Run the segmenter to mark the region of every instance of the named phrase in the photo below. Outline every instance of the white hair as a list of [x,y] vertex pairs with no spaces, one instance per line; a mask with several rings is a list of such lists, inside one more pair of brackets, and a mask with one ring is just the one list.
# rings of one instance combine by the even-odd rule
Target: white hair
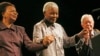
[[49,8],[54,6],[58,8],[58,5],[54,2],[46,2],[43,7],[43,13]]
[[88,17],[90,18],[88,19],[90,19],[94,22],[93,16],[90,14],[84,14],[83,16],[82,14],[81,20],[81,24],[85,18]]

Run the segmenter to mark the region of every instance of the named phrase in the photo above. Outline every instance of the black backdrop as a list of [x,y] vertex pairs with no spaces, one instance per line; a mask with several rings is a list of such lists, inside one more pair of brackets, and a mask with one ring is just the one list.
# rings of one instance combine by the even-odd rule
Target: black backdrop
[[[67,32],[68,36],[71,36],[77,33],[81,30],[80,21],[80,17],[81,19],[82,14],[86,13],[90,13],[94,15],[93,16],[95,21],[95,28],[96,28],[100,29],[99,23],[100,19],[97,19],[97,16],[99,16],[99,12],[98,14],[91,11],[94,10],[92,9],[99,8],[100,6],[100,2],[97,0],[47,0],[49,1],[53,1],[57,3],[60,9],[60,14],[59,14],[60,16],[58,20],[56,21],[59,23],[64,27],[66,32]],[[19,14],[17,21],[16,20],[15,24],[20,25],[24,27],[25,27],[26,31],[32,41],[32,33],[34,24],[41,20],[43,17],[42,8],[44,3],[48,1],[46,0],[0,0],[0,2],[5,1],[11,2],[11,3],[15,4],[17,10]],[[69,48],[65,48],[65,52],[66,54],[64,55],[69,56],[74,56],[76,55],[75,48],[73,47]],[[27,49],[23,47],[23,50],[22,48],[24,56],[35,56],[35,52],[31,52],[27,50]]]

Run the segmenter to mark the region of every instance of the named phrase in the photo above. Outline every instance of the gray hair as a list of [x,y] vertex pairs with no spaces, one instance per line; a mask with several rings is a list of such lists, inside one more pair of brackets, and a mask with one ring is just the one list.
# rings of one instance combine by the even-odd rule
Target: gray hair
[[46,2],[43,7],[43,14],[48,8],[53,7],[53,6],[58,8],[58,5],[54,2]]
[[81,20],[81,24],[85,18],[88,17],[94,22],[93,16],[90,14],[86,14],[82,15]]

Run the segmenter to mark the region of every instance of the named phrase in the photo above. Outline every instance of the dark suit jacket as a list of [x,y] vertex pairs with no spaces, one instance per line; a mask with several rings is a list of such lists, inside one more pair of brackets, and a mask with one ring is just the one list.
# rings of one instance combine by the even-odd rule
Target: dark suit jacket
[[[94,29],[94,35],[91,39],[91,45],[89,45],[89,47],[85,45],[84,46],[84,41],[83,40],[79,41],[77,45],[76,44],[76,49],[79,55],[79,56],[100,56],[100,31],[96,29]],[[88,50],[86,49],[89,49],[90,50],[89,55],[87,55]],[[90,44],[90,43],[89,42],[89,44]]]

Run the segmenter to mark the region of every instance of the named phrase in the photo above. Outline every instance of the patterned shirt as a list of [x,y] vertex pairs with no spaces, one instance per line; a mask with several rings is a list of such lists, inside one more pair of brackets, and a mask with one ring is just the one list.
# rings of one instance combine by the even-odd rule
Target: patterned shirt
[[[43,20],[34,25],[33,36],[33,41],[38,43],[42,40],[44,36],[48,35],[52,35],[55,36],[55,41],[54,41],[49,45],[47,49],[45,49],[42,51],[37,52],[37,56],[64,56],[64,51],[63,47],[65,47],[74,46],[75,44],[75,38],[73,37],[68,37],[63,28],[60,24],[56,23],[52,24],[54,25],[49,25]],[[38,39],[38,40],[37,41],[37,39]]]

